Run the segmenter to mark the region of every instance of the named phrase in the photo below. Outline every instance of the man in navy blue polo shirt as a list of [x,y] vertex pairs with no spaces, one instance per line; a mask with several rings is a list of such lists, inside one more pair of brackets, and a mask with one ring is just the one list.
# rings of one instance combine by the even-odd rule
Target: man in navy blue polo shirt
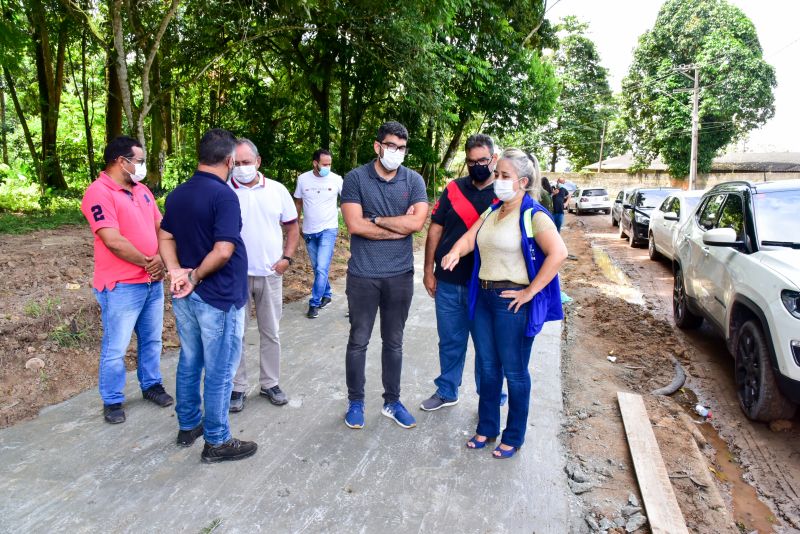
[[[191,179],[177,187],[167,198],[159,238],[159,251],[170,274],[173,305],[181,347],[176,377],[176,409],[179,425],[177,445],[190,447],[201,434],[206,440],[200,459],[208,463],[247,458],[256,452],[257,444],[231,437],[228,414],[234,375],[238,366],[241,352],[247,296],[247,254],[240,233],[242,225],[239,201],[236,195],[226,184],[234,165],[236,140],[232,133],[221,129],[212,129],[202,137],[198,153],[199,165]],[[203,394],[201,399],[200,383],[204,368]]]
[[351,255],[348,266],[346,291],[350,313],[350,332],[346,353],[346,376],[349,404],[344,423],[351,428],[362,428],[364,424],[364,397],[366,352],[377,313],[380,308],[382,348],[382,374],[384,406],[381,413],[405,428],[413,428],[417,423],[400,401],[400,386],[403,332],[413,294],[413,249],[412,234],[422,229],[427,218],[428,204],[424,181],[419,174],[401,165],[407,149],[408,132],[402,124],[392,121],[380,126],[374,145],[376,159],[349,172],[344,179],[341,210],[351,236]]

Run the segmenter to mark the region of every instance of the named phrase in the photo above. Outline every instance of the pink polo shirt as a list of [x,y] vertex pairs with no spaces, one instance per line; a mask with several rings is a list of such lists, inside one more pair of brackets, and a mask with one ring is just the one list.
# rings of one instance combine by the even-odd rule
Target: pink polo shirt
[[157,228],[162,218],[152,193],[143,183],[137,183],[130,192],[118,184],[105,173],[101,172],[97,180],[88,187],[82,200],[81,209],[89,224],[94,236],[94,254],[95,264],[93,285],[99,292],[104,289],[113,290],[117,283],[145,283],[150,281],[150,277],[144,268],[121,259],[108,249],[96,232],[103,228],[115,228],[138,250],[147,256],[155,256],[158,252]]

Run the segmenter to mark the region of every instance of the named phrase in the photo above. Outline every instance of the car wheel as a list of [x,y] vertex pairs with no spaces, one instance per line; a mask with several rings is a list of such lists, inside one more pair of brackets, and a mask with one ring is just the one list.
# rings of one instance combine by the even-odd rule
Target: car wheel
[[628,239],[630,248],[635,248],[638,246],[638,242],[635,238],[635,228],[632,226],[629,232]]
[[658,260],[662,256],[656,249],[654,237],[652,232],[648,232],[648,250],[649,258],[654,261]]
[[583,210],[580,208],[576,206],[576,207],[575,211],[577,215],[581,215],[583,214]]
[[675,270],[674,276],[673,297],[673,315],[676,326],[682,329],[692,329],[697,328],[703,323],[703,318],[691,312],[688,308],[682,269],[678,266]]
[[735,378],[738,396],[741,407],[749,419],[767,422],[778,419],[793,419],[797,406],[783,396],[778,387],[770,359],[766,338],[760,324],[753,319],[742,324],[736,335],[735,352]]
[[[610,214],[611,212],[611,210],[609,209],[607,209],[605,210],[604,211],[605,214]],[[613,225],[613,221],[612,219],[612,223]]]
[[618,222],[614,217],[612,213],[611,218],[611,223],[612,227],[614,227],[618,226],[619,223]]
[[622,219],[620,219],[618,224],[619,228],[619,238],[622,239],[626,238],[627,234],[625,233]]

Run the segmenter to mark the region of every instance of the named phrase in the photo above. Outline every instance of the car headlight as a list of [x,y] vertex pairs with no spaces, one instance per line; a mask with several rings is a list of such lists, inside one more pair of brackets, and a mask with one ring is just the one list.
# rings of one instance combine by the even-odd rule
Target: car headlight
[[800,319],[800,292],[788,290],[783,290],[781,293],[781,299],[785,307],[789,312],[790,314],[799,319]]
[[635,219],[636,223],[643,225],[648,225],[649,223],[649,216],[638,213],[635,214]]

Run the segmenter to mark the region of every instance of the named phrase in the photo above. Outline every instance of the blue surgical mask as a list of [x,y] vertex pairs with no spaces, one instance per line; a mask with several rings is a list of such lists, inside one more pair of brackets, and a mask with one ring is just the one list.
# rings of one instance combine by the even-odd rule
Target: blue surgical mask
[[320,166],[319,169],[319,173],[321,177],[325,177],[329,175],[330,171],[330,167],[328,166]]

